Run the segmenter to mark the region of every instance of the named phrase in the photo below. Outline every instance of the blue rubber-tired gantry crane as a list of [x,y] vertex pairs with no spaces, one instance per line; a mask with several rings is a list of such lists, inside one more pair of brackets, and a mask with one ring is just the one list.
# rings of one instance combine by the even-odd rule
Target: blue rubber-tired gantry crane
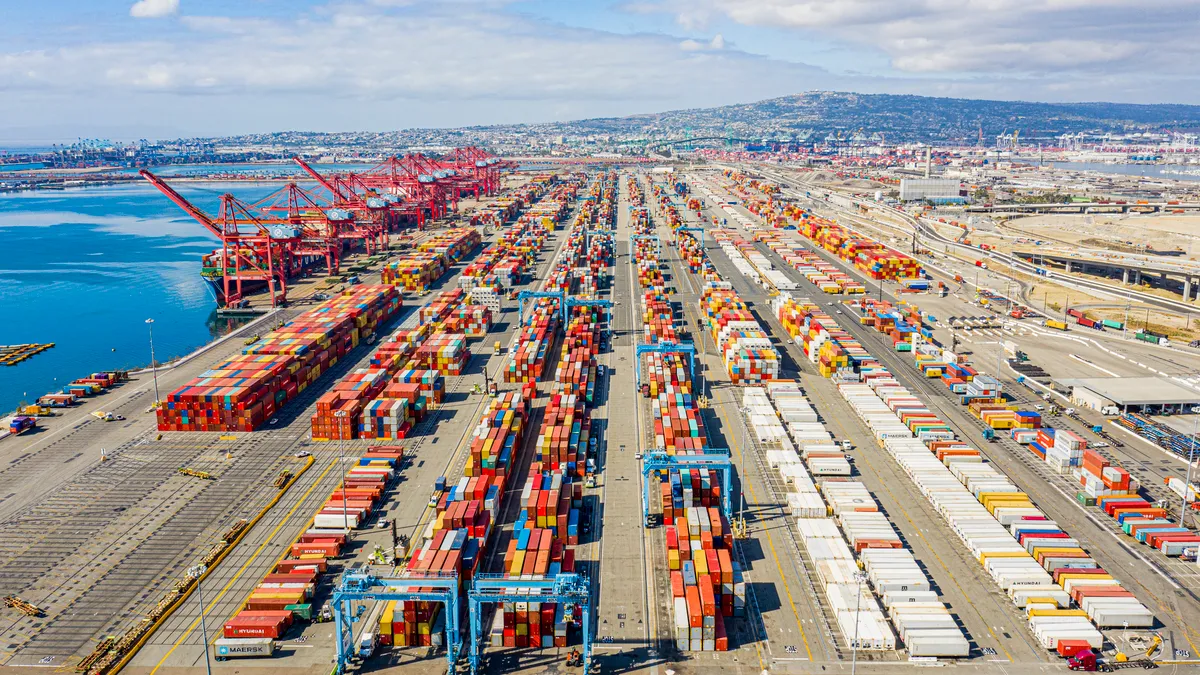
[[700,232],[700,244],[702,249],[706,249],[706,245],[705,230],[700,227],[679,227],[677,232]]
[[472,675],[478,675],[482,662],[482,650],[484,606],[509,602],[552,603],[564,605],[564,615],[571,614],[576,606],[580,609],[583,673],[590,672],[593,640],[592,611],[592,592],[588,578],[579,574],[568,573],[549,576],[536,580],[506,578],[502,575],[476,574],[468,594],[470,623],[468,658]]
[[565,308],[565,293],[561,291],[520,291],[518,296],[520,325],[523,326],[527,325],[526,321],[525,312],[526,304],[530,301],[544,298],[553,299],[559,301],[557,313],[565,320],[566,309]]
[[636,248],[636,241],[652,241],[656,248],[656,255],[661,255],[661,241],[657,235],[645,235],[635,234],[630,236],[630,243],[631,253],[632,255],[632,250]]
[[611,300],[579,298],[575,296],[571,296],[566,299],[566,316],[569,316],[571,308],[579,306],[595,306],[604,309],[606,313],[606,322],[610,327],[612,324],[612,310],[613,304]]
[[662,354],[673,353],[683,354],[687,357],[689,369],[689,379],[695,381],[695,367],[696,350],[693,343],[687,342],[682,343],[662,342],[654,345],[643,344],[637,345],[635,351],[636,362],[635,366],[636,386],[641,388],[641,371],[642,355],[648,353],[658,353]]
[[721,510],[726,520],[732,523],[732,506],[731,489],[733,468],[728,449],[716,448],[703,448],[703,454],[689,455],[670,455],[660,451],[651,452],[644,456],[642,464],[643,486],[643,522],[646,527],[650,527],[650,494],[651,484],[656,486],[660,484],[659,480],[651,480],[651,476],[663,471],[696,469],[713,469],[721,476]]
[[356,604],[369,602],[412,601],[438,602],[444,604],[446,657],[449,672],[453,673],[461,652],[461,638],[458,575],[451,573],[423,573],[418,577],[385,578],[376,576],[368,572],[348,572],[343,574],[340,584],[335,590],[331,602],[336,634],[336,673],[344,673],[347,664],[355,652],[353,622],[357,615]]

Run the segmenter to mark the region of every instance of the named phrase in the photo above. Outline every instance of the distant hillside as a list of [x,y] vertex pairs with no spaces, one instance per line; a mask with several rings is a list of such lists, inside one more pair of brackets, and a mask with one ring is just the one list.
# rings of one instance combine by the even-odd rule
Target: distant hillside
[[978,137],[980,125],[989,144],[995,135],[1020,129],[1022,138],[1048,138],[1076,132],[1125,133],[1136,131],[1189,131],[1200,129],[1200,106],[1167,104],[1149,105],[1111,103],[1050,103],[961,99],[903,95],[812,92],[745,104],[624,117],[584,120],[562,125],[597,132],[629,133],[648,128],[676,131],[685,128],[751,134],[810,131],[821,138],[830,133],[858,131],[883,133],[888,141],[971,141]]
[[810,92],[745,104],[566,122],[494,125],[449,129],[426,128],[397,131],[352,131],[333,133],[290,131],[202,140],[220,145],[265,144],[282,147],[319,146],[323,148],[402,148],[414,146],[524,144],[537,136],[609,136],[608,144],[631,140],[710,136],[728,136],[749,140],[791,138],[820,141],[831,135],[849,138],[861,130],[867,139],[874,135],[888,142],[975,143],[981,127],[986,145],[991,146],[998,135],[1019,130],[1022,142],[1054,143],[1062,134],[1121,134],[1149,131],[1200,131],[1200,106],[1167,104],[1151,105],[1108,103],[1050,103],[961,99],[904,95]]

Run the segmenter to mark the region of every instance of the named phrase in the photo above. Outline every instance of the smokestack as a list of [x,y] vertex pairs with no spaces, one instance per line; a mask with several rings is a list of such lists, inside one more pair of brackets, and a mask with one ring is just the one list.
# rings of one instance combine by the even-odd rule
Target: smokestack
[[924,177],[927,179],[931,177],[931,146],[927,146],[925,150],[925,168]]

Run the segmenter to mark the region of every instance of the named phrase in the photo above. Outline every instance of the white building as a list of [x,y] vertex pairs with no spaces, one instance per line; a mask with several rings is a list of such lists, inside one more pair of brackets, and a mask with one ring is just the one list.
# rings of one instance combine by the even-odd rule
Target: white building
[[960,182],[956,179],[934,178],[911,179],[905,178],[900,181],[899,195],[900,201],[913,201],[927,199],[957,199],[960,195]]

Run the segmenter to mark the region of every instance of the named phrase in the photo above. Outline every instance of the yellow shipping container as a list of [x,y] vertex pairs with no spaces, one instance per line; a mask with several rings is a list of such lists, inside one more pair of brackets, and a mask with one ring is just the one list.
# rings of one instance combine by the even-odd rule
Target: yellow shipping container
[[396,601],[388,601],[382,614],[380,620],[378,632],[381,636],[385,635],[389,636],[393,635],[393,629],[394,613]]

